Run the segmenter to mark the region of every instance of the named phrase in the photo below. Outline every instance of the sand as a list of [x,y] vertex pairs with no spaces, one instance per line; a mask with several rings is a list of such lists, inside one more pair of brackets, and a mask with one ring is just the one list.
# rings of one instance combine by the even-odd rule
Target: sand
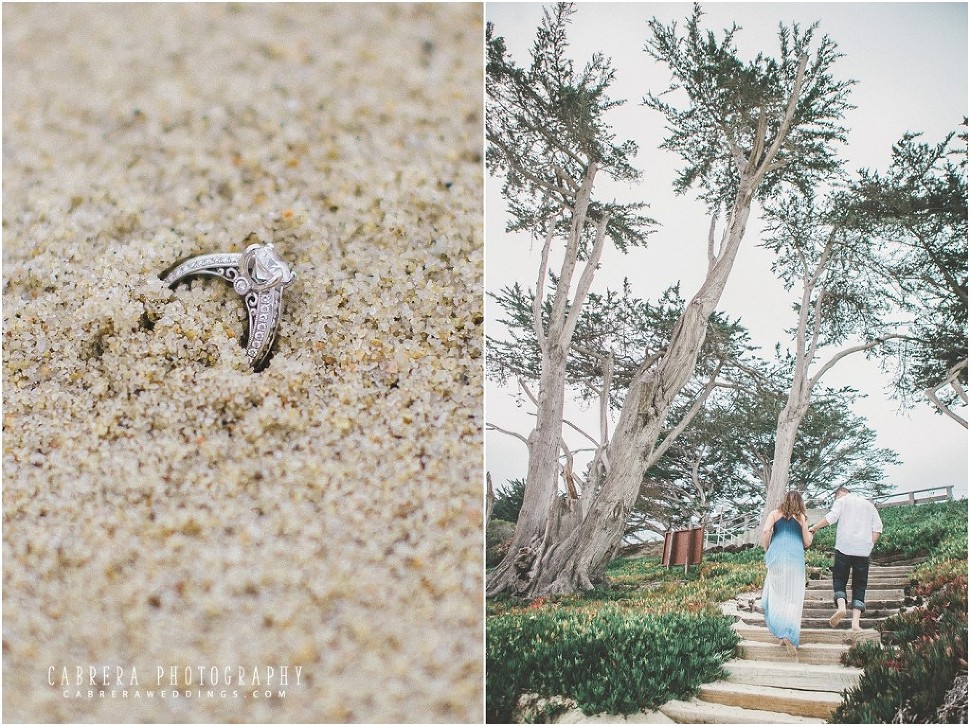
[[[482,11],[480,5],[5,5],[3,9],[3,717],[5,721],[474,722],[482,721]],[[184,256],[241,251],[250,232],[275,246],[298,276],[287,290],[275,354],[265,372],[252,373],[239,342],[245,324],[242,300],[224,281],[203,277],[170,291],[157,275]]]

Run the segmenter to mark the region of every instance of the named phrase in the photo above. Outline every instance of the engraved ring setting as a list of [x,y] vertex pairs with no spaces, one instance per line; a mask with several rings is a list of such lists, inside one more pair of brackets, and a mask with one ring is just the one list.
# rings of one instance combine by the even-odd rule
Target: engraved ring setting
[[229,282],[237,293],[244,298],[248,316],[248,336],[243,342],[251,369],[260,370],[266,361],[277,332],[282,312],[282,291],[295,280],[295,275],[289,267],[280,257],[271,243],[263,244],[257,242],[248,246],[243,253],[217,253],[194,256],[179,263],[161,279],[173,289],[177,283],[192,275],[209,275],[219,277]]

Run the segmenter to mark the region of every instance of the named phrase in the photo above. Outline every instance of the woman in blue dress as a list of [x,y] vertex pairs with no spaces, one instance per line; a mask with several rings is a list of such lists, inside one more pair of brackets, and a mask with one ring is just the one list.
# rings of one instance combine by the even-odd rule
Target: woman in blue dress
[[813,536],[808,527],[806,509],[801,495],[796,491],[788,491],[780,506],[768,516],[763,532],[763,541],[767,571],[762,598],[762,607],[767,627],[793,657],[797,658],[805,588],[805,548],[811,544]]

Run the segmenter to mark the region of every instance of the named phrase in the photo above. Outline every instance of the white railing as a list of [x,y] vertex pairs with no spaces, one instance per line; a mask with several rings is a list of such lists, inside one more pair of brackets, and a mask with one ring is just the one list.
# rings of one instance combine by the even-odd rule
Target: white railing
[[717,546],[725,547],[734,545],[753,544],[757,543],[757,527],[759,520],[757,514],[737,515],[726,518],[723,513],[712,515],[707,522],[705,536],[705,549]]
[[[872,499],[877,508],[884,508],[900,506],[906,506],[926,503],[953,500],[953,486],[947,486],[933,487],[907,492],[900,492],[879,496]],[[924,494],[928,492],[944,492],[942,493],[917,497],[918,494]],[[907,497],[900,501],[880,501],[890,499],[898,497]]]

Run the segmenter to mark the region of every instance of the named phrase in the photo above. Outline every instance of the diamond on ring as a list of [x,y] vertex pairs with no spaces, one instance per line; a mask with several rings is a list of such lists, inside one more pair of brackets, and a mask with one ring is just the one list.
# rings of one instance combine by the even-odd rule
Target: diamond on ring
[[247,240],[256,240],[242,253],[218,253],[195,256],[179,263],[161,278],[171,287],[190,275],[210,275],[219,277],[231,283],[235,291],[244,298],[248,314],[248,334],[243,343],[250,366],[255,370],[261,370],[266,362],[276,334],[282,311],[282,291],[295,280],[295,275],[278,254],[271,243],[261,244],[252,233]]

